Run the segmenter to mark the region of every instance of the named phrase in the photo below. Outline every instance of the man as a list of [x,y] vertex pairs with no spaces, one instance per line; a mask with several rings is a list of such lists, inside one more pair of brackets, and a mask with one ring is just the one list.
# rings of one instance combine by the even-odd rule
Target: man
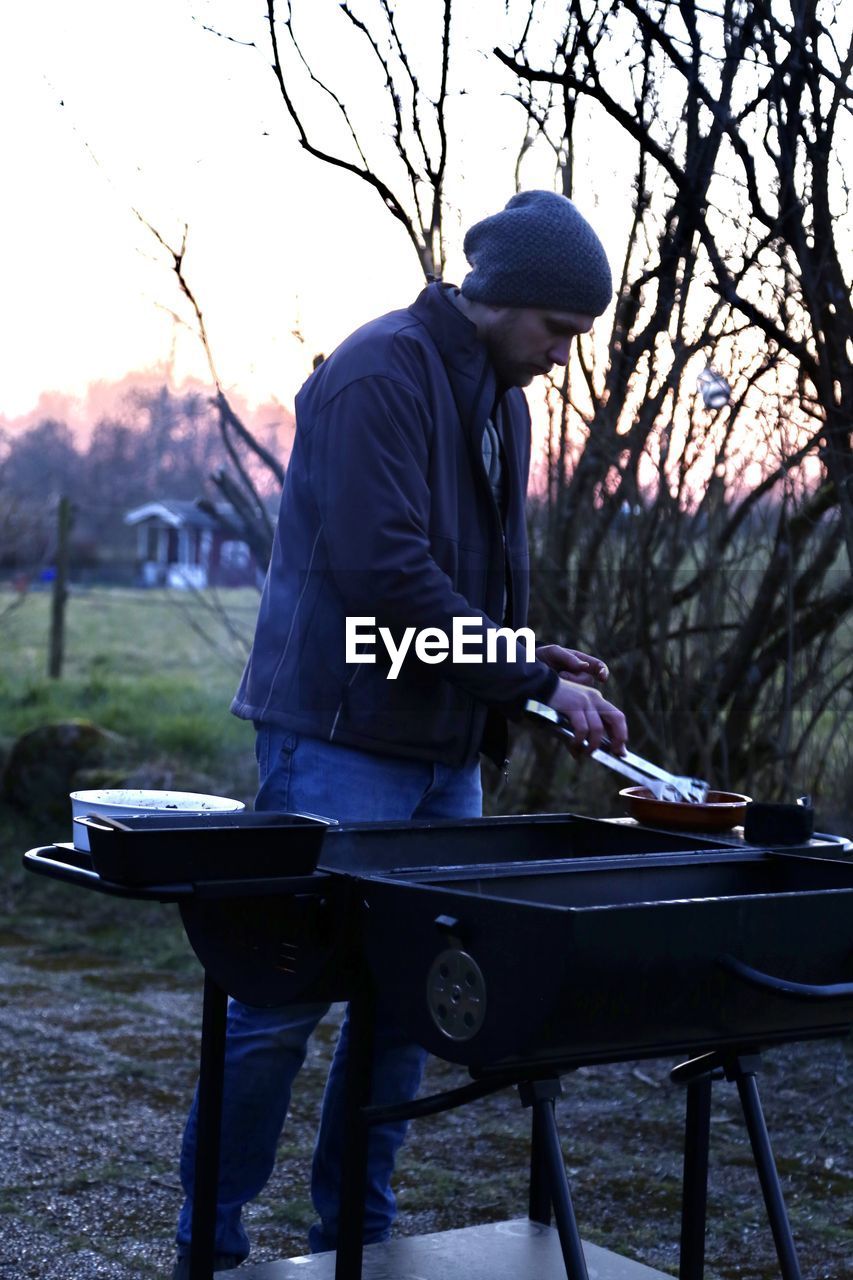
[[[353,333],[309,378],[296,400],[297,428],[254,643],[232,711],[255,722],[260,780],[256,808],[314,812],[345,821],[471,817],[481,815],[480,754],[505,761],[508,718],[519,717],[528,698],[550,703],[570,721],[579,741],[594,749],[606,733],[618,753],[627,739],[624,716],[593,687],[608,677],[604,662],[554,644],[529,653],[522,638],[504,640],[479,662],[471,646],[455,652],[449,640],[461,624],[470,639],[503,625],[514,632],[526,623],[528,588],[525,499],[530,449],[530,419],[521,387],[568,360],[571,344],[608,307],[612,292],[610,269],[598,237],[570,201],[553,193],[529,190],[469,230],[463,246],[472,268],[460,288],[430,284],[411,307],[382,317]],[[261,1010],[230,1002],[217,1233],[217,1269],[238,1265],[250,1250],[240,1211],[269,1178],[293,1083],[324,1005]],[[312,1252],[336,1247],[343,1079],[348,1031],[345,1019],[327,1086],[312,1175],[312,1198],[320,1220],[309,1232]],[[387,1239],[396,1210],[389,1182],[405,1125],[375,1126],[370,1139],[364,1242]],[[380,1018],[377,1034],[374,1099],[379,1103],[411,1099],[418,1090],[425,1055]],[[188,1273],[196,1113],[194,1104],[186,1130],[181,1169],[187,1197],[179,1222],[176,1280]],[[427,637],[400,659],[407,634]]]

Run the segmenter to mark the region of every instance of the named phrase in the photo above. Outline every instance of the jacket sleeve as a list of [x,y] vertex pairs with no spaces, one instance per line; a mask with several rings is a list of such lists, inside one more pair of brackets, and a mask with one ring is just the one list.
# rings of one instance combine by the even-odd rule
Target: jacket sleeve
[[[371,376],[351,384],[316,412],[311,429],[310,452],[311,486],[317,502],[332,574],[349,616],[370,616],[398,636],[407,628],[437,628],[451,638],[454,618],[473,619],[484,629],[498,626],[458,591],[432,554],[429,532],[430,511],[429,460],[432,426],[427,406],[412,388],[392,378]],[[472,696],[512,715],[520,713],[527,698],[549,699],[558,677],[540,660],[527,661],[522,643],[513,645],[511,657],[501,642],[494,662],[453,662],[451,656],[430,671],[456,684]],[[405,663],[420,662],[411,648]]]

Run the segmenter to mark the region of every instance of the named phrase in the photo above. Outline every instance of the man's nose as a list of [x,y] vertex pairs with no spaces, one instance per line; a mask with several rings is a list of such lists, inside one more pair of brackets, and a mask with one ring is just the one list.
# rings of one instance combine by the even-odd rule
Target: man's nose
[[548,349],[548,358],[552,364],[566,366],[568,362],[571,343],[571,339],[567,337],[554,339]]

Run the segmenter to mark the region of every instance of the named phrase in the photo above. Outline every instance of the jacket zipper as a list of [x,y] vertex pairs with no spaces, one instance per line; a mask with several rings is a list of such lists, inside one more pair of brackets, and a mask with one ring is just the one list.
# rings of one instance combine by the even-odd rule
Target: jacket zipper
[[[488,495],[491,511],[500,535],[502,570],[507,605],[511,598],[506,585],[510,581],[507,553],[506,533],[503,520],[483,462],[482,443],[482,432],[478,441],[474,440],[477,410],[482,391],[488,376],[489,366],[486,360],[480,376],[473,402],[474,406],[467,431],[470,445],[476,445],[476,465]],[[468,737],[468,752],[476,745],[473,741],[473,724],[476,708],[474,703],[469,714]],[[509,758],[503,760],[503,775],[506,783],[509,779]],[[495,431],[499,450],[503,449],[497,421],[495,421]],[[482,430],[485,431],[485,421]],[[505,458],[507,452],[503,450]]]

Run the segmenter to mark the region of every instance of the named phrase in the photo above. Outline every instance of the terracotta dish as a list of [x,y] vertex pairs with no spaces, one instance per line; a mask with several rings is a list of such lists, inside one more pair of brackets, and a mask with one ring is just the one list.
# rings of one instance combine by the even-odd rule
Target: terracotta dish
[[619,794],[624,800],[628,814],[639,822],[649,826],[699,831],[728,830],[743,823],[750,797],[736,793],[711,790],[704,803],[693,803],[658,800],[646,787],[634,786],[622,790]]

